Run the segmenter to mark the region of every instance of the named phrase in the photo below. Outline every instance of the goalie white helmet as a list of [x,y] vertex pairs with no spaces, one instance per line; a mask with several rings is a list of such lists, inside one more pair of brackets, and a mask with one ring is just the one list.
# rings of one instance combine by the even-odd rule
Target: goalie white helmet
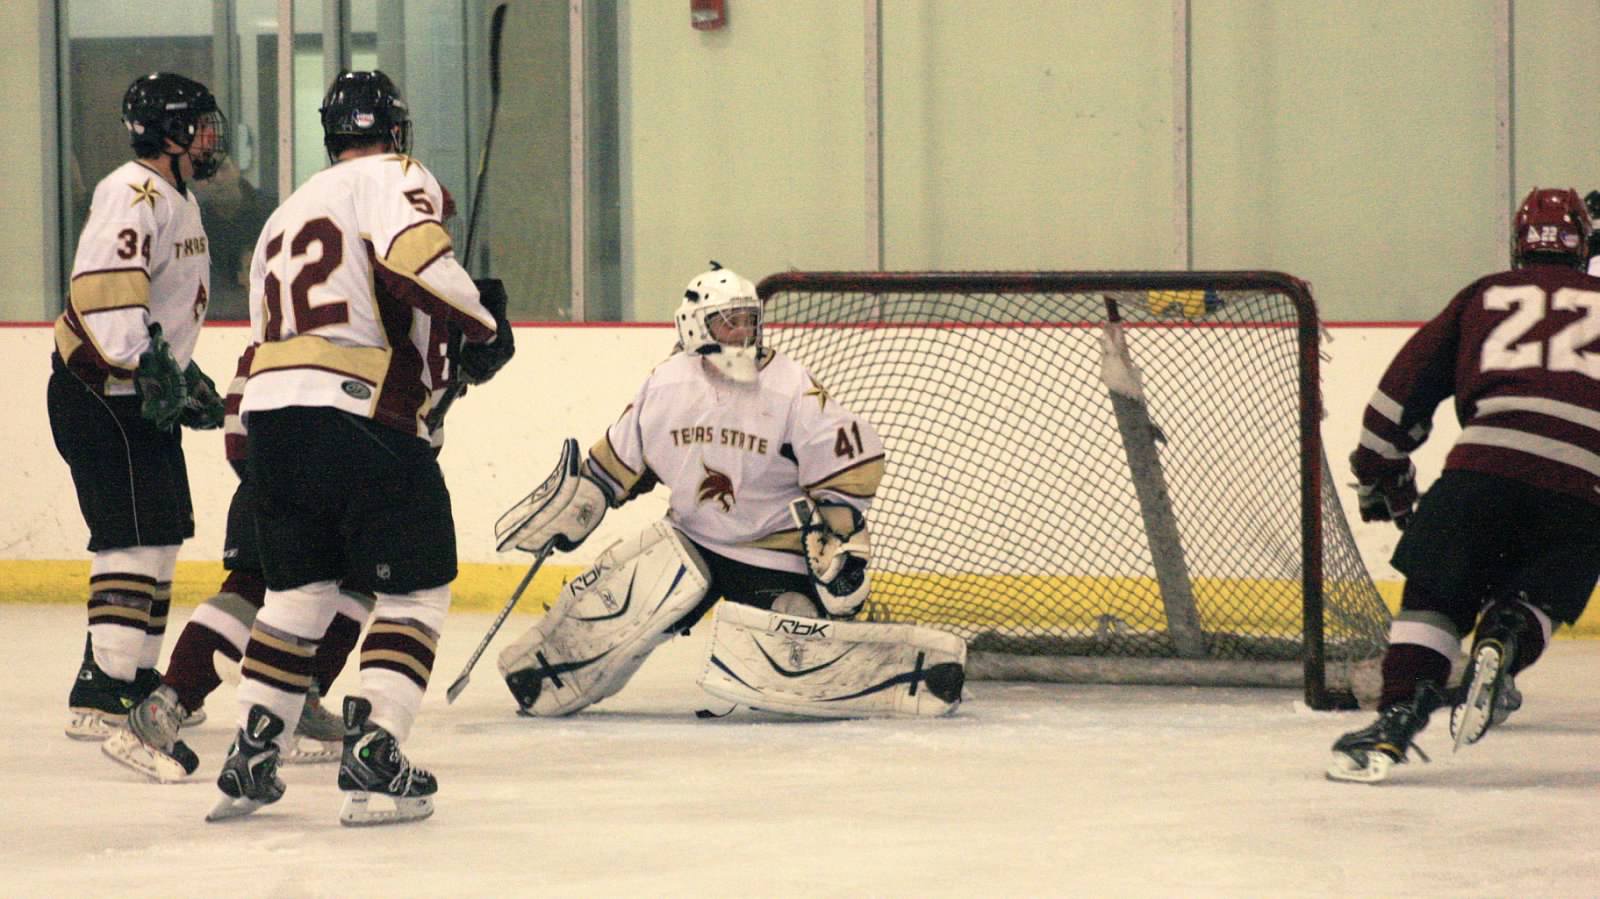
[[756,381],[762,350],[762,316],[761,305],[753,283],[713,261],[712,269],[690,280],[674,318],[682,352],[700,355],[719,371],[734,381],[748,383]]

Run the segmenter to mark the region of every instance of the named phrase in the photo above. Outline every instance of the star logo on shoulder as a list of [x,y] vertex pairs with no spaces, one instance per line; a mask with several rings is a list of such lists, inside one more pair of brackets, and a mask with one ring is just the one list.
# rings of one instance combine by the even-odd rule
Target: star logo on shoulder
[[813,389],[806,391],[804,395],[808,397],[816,397],[819,404],[819,411],[825,410],[826,404],[830,398],[828,392],[813,376],[807,375]]
[[130,189],[134,192],[134,197],[130,204],[130,208],[137,206],[141,203],[148,202],[152,210],[154,210],[159,193],[152,180],[147,178],[142,185],[129,184]]
[[388,157],[391,161],[396,161],[401,164],[403,176],[409,174],[409,169],[415,165],[420,165],[416,161],[408,155],[396,153]]

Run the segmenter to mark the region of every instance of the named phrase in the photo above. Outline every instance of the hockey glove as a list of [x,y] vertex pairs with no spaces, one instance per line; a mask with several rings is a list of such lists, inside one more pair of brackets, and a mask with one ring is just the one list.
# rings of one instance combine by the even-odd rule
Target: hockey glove
[[162,327],[158,322],[151,322],[148,327],[150,339],[149,347],[140,356],[134,380],[136,391],[141,400],[140,411],[143,418],[162,431],[171,431],[184,411],[187,394],[184,376],[163,336]]
[[[869,593],[867,566],[870,548],[864,517],[854,507],[841,503],[815,503],[809,498],[800,498],[790,504],[791,516],[800,531],[809,573],[825,611],[833,618],[852,618],[859,613]],[[825,514],[830,512],[847,516],[849,522],[842,533],[831,524]]]
[[480,385],[490,380],[513,357],[515,350],[513,330],[507,316],[508,299],[503,282],[498,279],[483,279],[474,281],[479,290],[481,302],[494,318],[497,328],[494,337],[486,343],[464,343],[460,350],[458,364],[462,378],[467,384]]
[[1408,525],[1418,499],[1414,466],[1406,459],[1405,468],[1369,481],[1363,480],[1356,485],[1360,513],[1363,521],[1393,521],[1399,529],[1404,530]]
[[215,389],[215,384],[192,360],[184,374],[186,389],[186,399],[179,422],[185,427],[198,430],[208,430],[222,427],[225,416],[225,403]]

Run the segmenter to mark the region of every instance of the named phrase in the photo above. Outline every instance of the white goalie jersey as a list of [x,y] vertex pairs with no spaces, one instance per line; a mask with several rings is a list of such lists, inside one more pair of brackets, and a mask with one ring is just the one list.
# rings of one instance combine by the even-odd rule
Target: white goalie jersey
[[140,356],[149,346],[148,323],[158,322],[180,368],[190,362],[209,304],[210,256],[199,205],[193,191],[181,192],[151,168],[129,160],[99,182],[76,250],[67,307],[55,324],[55,344],[60,356],[84,383],[102,388],[107,395],[134,394],[132,379]]
[[496,331],[493,317],[482,305],[470,276],[454,258],[452,242],[442,223],[446,197],[440,184],[422,164],[402,154],[380,154],[341,161],[312,177],[272,214],[261,234],[251,263],[250,296],[253,343],[258,344],[240,408],[245,413],[294,405],[329,406],[369,418],[424,439],[432,438],[424,420],[446,383],[447,324],[455,322],[469,342],[488,341]]
[[739,562],[779,570],[807,573],[799,532],[788,510],[791,502],[802,497],[847,504],[865,513],[884,472],[884,448],[876,429],[835,400],[803,366],[778,352],[764,355],[760,374],[754,383],[741,384],[708,372],[699,356],[678,353],[654,370],[621,417],[589,452],[588,470],[608,483],[619,502],[649,490],[658,481],[671,490],[669,520],[696,544]]

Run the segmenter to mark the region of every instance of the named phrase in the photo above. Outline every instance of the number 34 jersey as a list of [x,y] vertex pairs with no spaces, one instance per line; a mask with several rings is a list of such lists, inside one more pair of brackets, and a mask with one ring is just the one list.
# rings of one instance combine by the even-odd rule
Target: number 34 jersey
[[1600,279],[1563,266],[1534,265],[1481,278],[1460,292],[1442,312],[1413,335],[1386,370],[1364,414],[1360,444],[1351,459],[1358,477],[1369,480],[1404,466],[1408,454],[1427,439],[1436,406],[1453,394],[1462,431],[1445,462],[1445,469],[1462,469],[1510,478],[1600,505]]
[[806,572],[798,531],[789,514],[789,503],[803,496],[848,504],[865,513],[884,473],[884,447],[874,428],[834,399],[800,364],[777,352],[769,353],[755,383],[739,384],[708,370],[700,356],[678,353],[655,369],[620,418],[590,451],[588,469],[610,483],[617,496],[629,498],[650,489],[658,480],[670,490],[670,520],[694,542],[734,560],[773,569]]
[[494,335],[494,318],[482,305],[471,278],[454,257],[451,239],[441,222],[446,200],[441,184],[419,162],[400,154],[380,154],[344,160],[314,175],[271,215],[258,241],[251,264],[250,295],[253,342],[257,345],[240,408],[243,413],[296,405],[329,406],[366,417],[424,439],[431,437],[424,419],[445,383],[447,323],[457,323],[467,340],[481,343]]
[[179,366],[186,366],[192,356],[209,304],[210,256],[199,206],[192,190],[181,192],[158,173],[138,161],[128,161],[99,181],[76,250],[67,307],[55,324],[56,351],[81,380],[109,395],[133,395],[133,377],[141,353],[149,347],[148,322],[159,322]]

